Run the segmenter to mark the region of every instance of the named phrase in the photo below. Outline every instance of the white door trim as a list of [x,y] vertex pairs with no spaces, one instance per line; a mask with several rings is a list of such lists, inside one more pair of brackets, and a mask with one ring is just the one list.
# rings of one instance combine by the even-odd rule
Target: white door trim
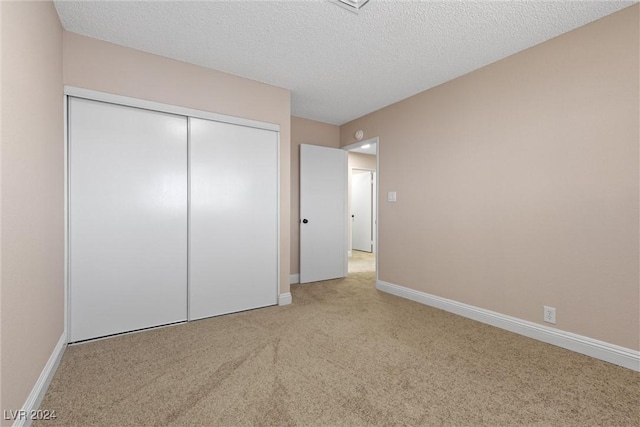
[[[360,141],[341,147],[343,150],[348,151],[358,148],[365,144],[378,144],[379,142],[379,137],[373,137],[368,139]],[[379,153],[379,149],[377,149],[375,153]]]
[[69,304],[70,300],[69,287],[69,274],[70,268],[69,245],[69,157],[68,134],[68,96],[63,94],[63,118],[64,122],[63,129],[64,181],[64,209],[63,213],[64,229],[64,274],[63,279],[64,287],[63,292],[64,304],[63,308],[64,318],[64,326],[63,333],[65,347],[68,343],[70,319],[70,309]]

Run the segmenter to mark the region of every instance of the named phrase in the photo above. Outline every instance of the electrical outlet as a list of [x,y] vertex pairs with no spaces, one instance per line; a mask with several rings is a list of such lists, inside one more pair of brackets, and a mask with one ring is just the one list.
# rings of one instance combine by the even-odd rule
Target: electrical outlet
[[548,323],[556,324],[556,309],[552,307],[544,306],[543,313],[543,320]]

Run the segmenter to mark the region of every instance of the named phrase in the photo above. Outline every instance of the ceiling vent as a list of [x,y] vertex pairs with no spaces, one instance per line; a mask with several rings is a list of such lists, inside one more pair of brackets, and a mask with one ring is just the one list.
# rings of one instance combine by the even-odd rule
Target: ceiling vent
[[340,6],[357,14],[360,10],[369,0],[328,0],[331,2]]

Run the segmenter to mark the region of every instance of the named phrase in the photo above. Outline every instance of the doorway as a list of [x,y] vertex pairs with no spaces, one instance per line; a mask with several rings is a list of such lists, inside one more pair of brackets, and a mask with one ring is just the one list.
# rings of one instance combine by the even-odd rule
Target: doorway
[[348,230],[347,237],[348,257],[348,273],[375,272],[377,277],[377,225],[378,199],[377,195],[378,167],[378,149],[379,141],[377,137],[343,147],[348,153],[347,189],[348,193]]
[[374,194],[375,180],[374,182],[375,171],[367,169],[351,168],[350,204],[351,210],[351,249],[364,252],[374,253],[374,241],[375,237],[374,228],[375,221],[374,216]]

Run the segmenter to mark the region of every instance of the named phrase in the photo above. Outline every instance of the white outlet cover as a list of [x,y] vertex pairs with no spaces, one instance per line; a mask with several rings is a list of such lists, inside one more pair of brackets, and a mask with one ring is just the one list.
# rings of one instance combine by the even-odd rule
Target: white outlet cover
[[388,201],[391,202],[396,202],[396,193],[395,191],[391,191],[389,192],[388,193]]
[[552,307],[544,306],[543,311],[543,320],[548,323],[555,324],[556,324],[556,309]]

